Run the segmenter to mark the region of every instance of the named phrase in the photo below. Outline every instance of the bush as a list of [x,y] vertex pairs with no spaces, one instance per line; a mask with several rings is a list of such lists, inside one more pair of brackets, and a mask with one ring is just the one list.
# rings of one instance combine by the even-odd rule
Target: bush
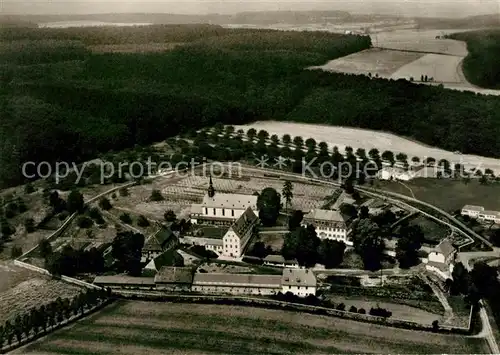
[[23,248],[14,246],[11,250],[11,258],[14,259],[20,257],[23,253],[22,249]]
[[24,191],[26,194],[30,194],[34,192],[35,192],[35,190],[33,186],[29,183],[24,186]]
[[122,213],[119,218],[120,218],[120,220],[124,223],[128,224],[132,224],[132,219],[128,213]]
[[163,201],[165,199],[159,190],[153,190],[150,197],[150,201],[155,202]]
[[124,187],[119,189],[119,195],[123,197],[129,196],[129,192],[127,187]]
[[102,197],[99,202],[99,206],[102,210],[106,210],[106,211],[111,209],[112,207],[111,203],[110,202],[108,198]]
[[150,223],[146,217],[142,215],[140,215],[137,221],[137,225],[141,227],[147,227],[151,224]]
[[89,228],[93,226],[93,220],[85,216],[78,216],[76,224],[77,222],[78,227],[83,228]]
[[33,218],[27,218],[24,222],[24,226],[26,230],[27,233],[31,233],[35,231],[35,222]]
[[362,308],[359,308],[357,313],[362,314],[366,314],[366,310]]
[[351,306],[349,309],[349,312],[354,313],[358,313],[358,311],[356,307],[355,306]]
[[346,307],[345,304],[341,303],[337,305],[336,308],[336,309],[340,311],[344,311]]

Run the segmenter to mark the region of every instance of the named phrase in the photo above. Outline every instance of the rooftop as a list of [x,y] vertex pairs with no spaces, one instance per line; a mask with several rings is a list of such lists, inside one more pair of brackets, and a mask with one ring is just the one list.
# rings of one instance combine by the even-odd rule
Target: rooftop
[[175,267],[163,266],[155,276],[154,281],[156,283],[176,283],[191,284],[193,279],[193,273],[191,268],[181,267]]
[[266,262],[276,263],[283,264],[298,264],[297,260],[293,259],[294,260],[287,260],[281,255],[269,255],[262,259]]
[[156,270],[160,270],[162,267],[169,266],[182,265],[184,259],[183,258],[175,249],[171,249],[166,251],[159,255],[151,261],[154,265]]
[[342,215],[339,211],[333,210],[314,209],[309,211],[310,212],[305,215],[304,214],[304,219],[308,219],[325,221],[340,222],[344,222],[348,219]]
[[166,243],[173,237],[175,237],[173,233],[170,228],[161,228],[160,230],[146,240],[142,251],[162,251]]
[[442,254],[446,257],[447,257],[456,251],[456,249],[448,238],[445,238],[436,246],[435,251],[436,251]]
[[193,280],[193,285],[232,285],[241,287],[244,286],[280,287],[281,281],[281,275],[270,275],[248,274],[239,274],[217,273],[195,273]]
[[237,236],[241,238],[245,235],[249,228],[251,228],[258,220],[258,218],[253,211],[251,207],[248,207],[245,211],[234,223],[231,227],[231,229],[235,232]]
[[465,205],[462,209],[462,210],[475,211],[480,212],[484,211],[484,207],[480,206],[472,205]]
[[98,276],[94,279],[93,283],[99,285],[105,285],[109,284],[118,285],[134,285],[155,286],[154,278],[150,277],[141,277],[123,276],[119,276],[113,275],[111,276]]
[[258,196],[250,195],[239,194],[235,194],[217,193],[211,198],[207,195],[204,196],[203,201],[201,205],[202,207],[238,209],[246,209],[247,207],[251,207],[256,210],[257,208],[257,200]]
[[293,269],[285,268],[283,271],[281,284],[284,286],[301,286],[316,287],[317,282],[316,278],[314,274],[311,270],[305,269]]
[[208,245],[221,246],[223,245],[223,241],[222,239],[208,238],[203,237],[185,236],[183,242],[188,242],[186,243],[195,242],[201,245]]
[[484,215],[500,217],[500,212],[496,211],[489,210],[488,210],[481,211],[481,214]]

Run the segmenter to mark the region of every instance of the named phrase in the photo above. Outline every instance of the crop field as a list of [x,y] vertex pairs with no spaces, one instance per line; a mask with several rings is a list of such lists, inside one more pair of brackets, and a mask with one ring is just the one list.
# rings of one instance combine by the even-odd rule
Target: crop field
[[23,312],[28,311],[33,307],[38,307],[43,304],[53,301],[59,297],[64,298],[70,298],[81,292],[81,288],[64,282],[44,277],[37,274],[38,275],[21,282],[14,286],[0,293],[0,323],[12,318]]
[[217,305],[176,304],[121,301],[69,327],[55,332],[39,341],[13,352],[19,354],[111,354],[132,355],[145,353],[150,354],[253,354],[321,354],[344,353],[454,353],[459,354],[487,352],[486,345],[482,339],[403,330],[341,319],[277,310]]
[[388,78],[400,68],[421,58],[425,54],[419,53],[398,51],[381,49],[377,48],[372,48],[330,61],[323,66],[315,67],[311,67],[311,69],[319,68],[327,71],[331,71],[355,74],[361,74],[368,75],[370,72],[374,77],[376,73],[380,77]]
[[438,54],[427,54],[409,63],[404,65],[391,74],[391,78],[396,80],[401,78],[406,79],[414,78],[414,80],[419,81],[422,75],[426,75],[430,78],[433,78],[433,81],[441,83],[463,83],[463,77],[459,72],[460,64],[464,57]]
[[436,148],[386,132],[344,127],[283,122],[271,121],[257,121],[247,125],[239,125],[235,126],[235,130],[242,129],[246,131],[251,128],[258,130],[266,130],[270,135],[277,134],[280,138],[285,134],[289,134],[293,137],[300,136],[305,140],[308,138],[312,138],[319,142],[323,141],[327,143],[330,149],[336,146],[341,150],[344,150],[346,146],[351,146],[355,150],[362,147],[368,151],[373,148],[379,149],[379,151],[390,150],[395,154],[402,152],[408,155],[409,159],[414,156],[418,157],[422,160],[426,157],[433,157],[438,161],[441,159],[445,159],[451,162],[451,167],[455,163],[460,163],[467,169],[476,168],[478,167],[483,170],[487,168],[493,170],[496,174],[500,174],[500,159],[489,158],[473,155],[460,155],[441,149]]

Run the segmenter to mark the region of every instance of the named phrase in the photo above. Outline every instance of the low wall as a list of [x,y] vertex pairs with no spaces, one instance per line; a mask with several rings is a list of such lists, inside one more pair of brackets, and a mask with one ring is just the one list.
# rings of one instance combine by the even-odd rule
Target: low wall
[[[181,295],[126,291],[113,291],[113,294],[121,298],[137,300],[138,299],[161,302],[197,303],[230,305],[249,306],[295,311],[336,317],[376,324],[406,329],[433,332],[432,324],[426,325],[394,318],[387,318],[338,310],[330,308],[274,300],[239,296],[218,296],[214,295],[186,294]],[[440,326],[437,332],[445,333],[471,334],[471,328]]]

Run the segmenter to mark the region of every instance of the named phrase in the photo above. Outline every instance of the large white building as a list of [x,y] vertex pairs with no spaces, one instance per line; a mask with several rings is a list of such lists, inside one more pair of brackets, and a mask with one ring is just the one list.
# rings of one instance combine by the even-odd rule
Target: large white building
[[193,224],[209,224],[230,225],[240,217],[249,207],[258,215],[257,202],[258,196],[253,195],[216,193],[210,176],[210,181],[207,194],[204,196],[201,204],[192,204],[190,219]]
[[462,215],[488,222],[492,222],[500,225],[500,212],[496,211],[489,210],[485,210],[485,208],[481,206],[466,205],[462,208],[461,213]]
[[349,239],[349,235],[352,231],[349,227],[349,219],[338,211],[332,210],[313,209],[303,217],[302,226],[313,225],[315,228],[317,235],[320,239],[330,239],[344,242],[347,246],[352,246],[353,242]]
[[282,275],[281,279],[281,283],[282,293],[290,292],[297,296],[302,297],[306,297],[310,295],[316,295],[317,281],[315,276],[312,271],[307,269],[285,268]]
[[461,215],[468,216],[472,218],[478,218],[480,212],[482,212],[485,210],[484,207],[480,206],[470,205],[466,205],[462,208],[461,213]]
[[380,170],[377,174],[377,177],[382,180],[395,180],[408,181],[413,179],[415,174],[411,171],[408,171],[407,169],[396,167],[392,167],[388,166],[390,167],[385,167]]
[[227,231],[223,238],[223,248],[222,255],[229,257],[238,258],[242,256],[254,233],[254,228],[258,222],[258,217],[253,211],[251,207],[248,207]]
[[439,245],[430,252],[428,256],[428,260],[426,264],[426,269],[435,273],[444,279],[452,278],[451,274],[453,270],[455,258],[457,251],[449,239],[445,238],[447,239],[442,240]]

